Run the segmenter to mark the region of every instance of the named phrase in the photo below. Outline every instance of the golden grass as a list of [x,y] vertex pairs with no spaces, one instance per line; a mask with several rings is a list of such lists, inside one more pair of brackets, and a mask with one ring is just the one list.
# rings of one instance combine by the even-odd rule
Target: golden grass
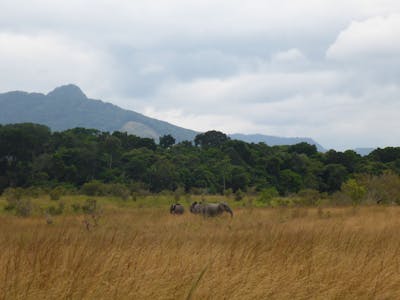
[[393,207],[365,207],[354,211],[350,208],[339,208],[322,211],[315,209],[246,209],[236,210],[233,220],[226,216],[207,220],[187,213],[182,216],[172,216],[164,209],[137,208],[126,211],[105,212],[99,226],[87,232],[80,216],[57,217],[53,225],[47,225],[42,217],[24,219],[8,216],[0,216],[0,299],[311,299],[400,299],[400,209]]

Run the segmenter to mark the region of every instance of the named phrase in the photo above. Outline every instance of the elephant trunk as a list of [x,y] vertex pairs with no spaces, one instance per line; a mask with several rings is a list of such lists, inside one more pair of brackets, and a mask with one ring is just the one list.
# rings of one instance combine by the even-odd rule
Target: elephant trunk
[[233,212],[229,207],[228,211],[230,214],[232,219],[233,215]]
[[231,216],[232,218],[233,216],[233,212],[231,208],[227,205],[225,207],[225,211],[227,211]]

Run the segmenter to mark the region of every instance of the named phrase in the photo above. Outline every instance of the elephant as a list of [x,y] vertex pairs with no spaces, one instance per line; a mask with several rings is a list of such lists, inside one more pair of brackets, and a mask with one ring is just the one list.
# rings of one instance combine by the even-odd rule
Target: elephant
[[190,212],[194,214],[201,214],[205,217],[213,217],[222,214],[224,211],[230,213],[231,217],[233,217],[233,212],[231,208],[229,207],[227,203],[208,203],[210,204],[194,202],[190,207]]
[[182,205],[178,203],[174,204],[173,203],[170,207],[170,213],[173,214],[178,214],[180,215],[184,213],[184,209],[183,205]]
[[202,207],[201,212],[203,215],[204,216],[212,217],[220,215],[224,212],[228,212],[233,218],[233,212],[231,208],[229,207],[227,203],[223,202],[221,203],[214,203],[204,204]]
[[202,203],[194,202],[193,202],[190,207],[190,212],[194,214],[200,214],[202,211],[203,204]]

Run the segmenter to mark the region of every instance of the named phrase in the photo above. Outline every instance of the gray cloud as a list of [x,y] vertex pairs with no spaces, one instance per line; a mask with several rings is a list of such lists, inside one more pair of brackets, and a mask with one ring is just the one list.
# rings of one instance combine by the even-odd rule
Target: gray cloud
[[325,146],[342,149],[360,146],[376,146],[399,145],[400,133],[396,113],[399,109],[400,81],[400,63],[398,54],[400,49],[400,3],[396,0],[322,0],[318,1],[260,0],[193,0],[143,1],[113,0],[61,1],[45,0],[3,0],[0,11],[0,89],[4,91],[17,89],[46,92],[61,84],[72,82],[81,86],[89,96],[106,100],[126,108],[133,109],[176,124],[198,130],[218,129],[229,133],[238,132],[313,137]]

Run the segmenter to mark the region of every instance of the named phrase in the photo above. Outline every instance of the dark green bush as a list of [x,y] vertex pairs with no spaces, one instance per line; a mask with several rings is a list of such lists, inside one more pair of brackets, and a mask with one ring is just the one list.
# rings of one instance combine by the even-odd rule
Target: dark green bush
[[262,203],[267,204],[265,205],[270,205],[272,199],[279,196],[279,194],[276,188],[274,187],[270,187],[264,189],[260,192],[257,200]]
[[99,181],[95,180],[94,180],[84,184],[81,189],[81,192],[86,195],[89,196],[102,196],[106,194],[105,188],[105,184]]
[[50,191],[49,194],[51,200],[59,200],[61,197],[65,192],[64,188],[60,186],[59,186],[55,188]]
[[58,207],[50,206],[47,211],[49,214],[54,216],[55,215],[61,215],[63,213],[65,206],[66,205],[62,202],[61,201],[58,205]]

